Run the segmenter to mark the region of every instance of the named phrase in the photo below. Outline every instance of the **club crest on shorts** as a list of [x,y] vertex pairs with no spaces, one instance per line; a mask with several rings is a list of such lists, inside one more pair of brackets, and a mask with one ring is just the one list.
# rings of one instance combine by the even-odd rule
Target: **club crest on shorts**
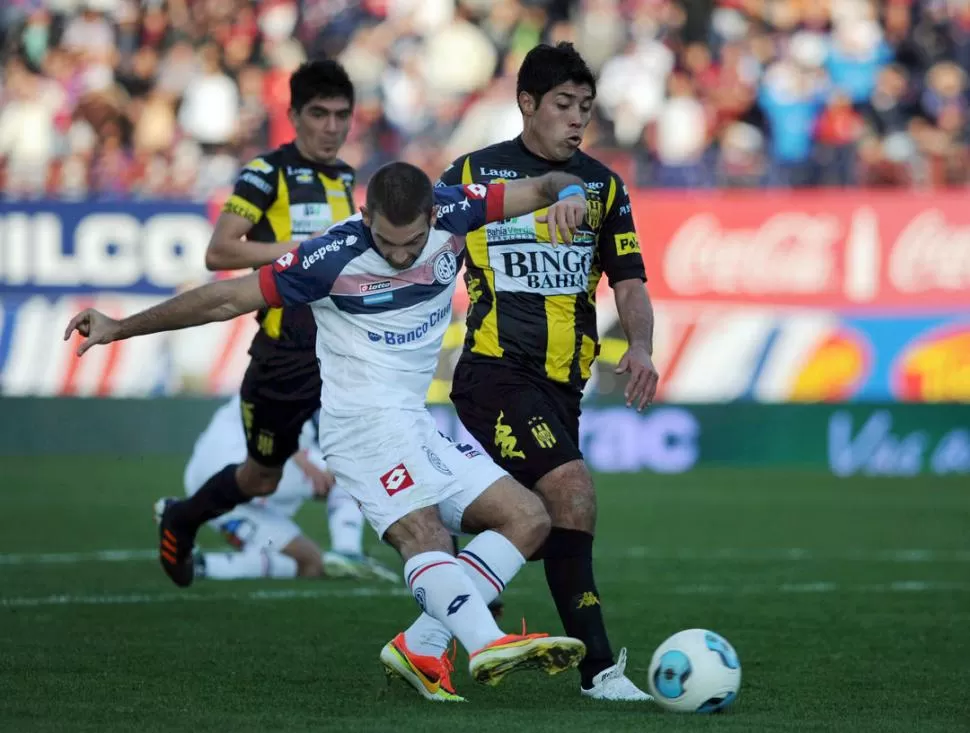
[[458,272],[457,259],[454,253],[449,250],[446,250],[435,257],[432,263],[432,269],[436,280],[440,283],[445,284],[449,284],[455,280]]
[[441,473],[447,475],[453,475],[452,472],[439,456],[427,446],[423,446],[422,448],[432,466]]

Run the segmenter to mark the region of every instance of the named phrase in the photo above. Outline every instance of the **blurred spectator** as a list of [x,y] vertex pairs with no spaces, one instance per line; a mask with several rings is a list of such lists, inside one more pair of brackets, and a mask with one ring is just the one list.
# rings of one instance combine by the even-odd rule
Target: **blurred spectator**
[[584,145],[619,169],[633,171],[640,186],[806,186],[811,185],[964,186],[970,176],[970,2],[928,0],[446,0],[5,0],[0,8],[0,193],[9,196],[207,197],[224,185],[243,161],[290,139],[288,75],[306,58],[323,53],[340,57],[357,86],[358,106],[344,156],[366,176],[384,161],[403,156],[435,175],[461,152],[516,135],[522,127],[515,97],[515,77],[521,57],[538,42],[574,41],[598,76],[598,99]]

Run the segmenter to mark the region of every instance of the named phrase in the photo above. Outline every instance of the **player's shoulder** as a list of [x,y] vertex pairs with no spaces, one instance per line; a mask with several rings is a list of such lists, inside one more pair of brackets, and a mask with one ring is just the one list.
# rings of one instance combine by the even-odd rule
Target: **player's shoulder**
[[334,162],[327,164],[324,168],[327,175],[332,178],[341,180],[352,183],[355,179],[356,175],[355,169],[349,164],[338,158]]
[[[493,180],[514,178],[519,175],[517,171],[519,149],[514,141],[504,141],[459,156],[443,172],[435,187],[442,187],[460,182],[488,182]],[[501,175],[504,171],[508,175]]]
[[518,169],[524,158],[521,149],[515,140],[505,140],[471,152],[459,159],[464,173],[466,169],[475,181],[516,178],[519,174]]
[[303,242],[301,246],[301,264],[304,270],[308,270],[315,266],[324,267],[330,271],[340,271],[351,262],[369,249],[366,231],[360,214],[359,213],[332,225],[322,233]]
[[280,147],[264,152],[248,161],[242,168],[241,173],[255,173],[264,176],[270,176],[275,174],[281,169],[284,155],[284,145]]
[[624,185],[622,178],[614,170],[598,159],[580,150],[576,152],[570,162],[568,171],[577,175],[587,182],[588,187],[592,184],[600,184],[604,188],[608,186],[612,179],[619,188]]

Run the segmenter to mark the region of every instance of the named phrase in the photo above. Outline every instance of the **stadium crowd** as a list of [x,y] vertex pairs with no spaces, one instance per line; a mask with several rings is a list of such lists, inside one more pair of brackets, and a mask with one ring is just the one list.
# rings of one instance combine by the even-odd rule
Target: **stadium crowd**
[[358,89],[354,125],[343,156],[364,178],[388,159],[405,158],[435,175],[458,154],[518,134],[520,122],[515,99],[515,71],[527,50],[542,40],[574,42],[598,76],[598,100],[585,144],[636,185],[672,188],[844,185],[940,187],[966,184],[970,175],[967,72],[970,67],[970,0],[952,0],[366,0],[5,0],[0,11],[0,193],[9,198],[52,196],[73,199],[90,197],[205,198],[230,183],[240,162],[290,138],[287,76],[309,55],[329,54],[343,61]]

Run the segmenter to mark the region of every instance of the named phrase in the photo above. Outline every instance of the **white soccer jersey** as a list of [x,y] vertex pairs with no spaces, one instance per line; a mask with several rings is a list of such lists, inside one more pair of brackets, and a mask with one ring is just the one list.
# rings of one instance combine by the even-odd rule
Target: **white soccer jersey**
[[426,246],[412,267],[402,271],[394,268],[378,252],[359,214],[338,223],[321,236],[305,242],[259,272],[260,287],[267,302],[272,308],[310,303],[317,326],[317,351],[322,377],[321,409],[327,416],[344,417],[371,415],[377,420],[382,410],[424,410],[426,397],[438,360],[441,343],[451,319],[451,304],[457,276],[464,257],[466,233],[502,217],[504,186],[475,184],[434,189],[437,218]]

